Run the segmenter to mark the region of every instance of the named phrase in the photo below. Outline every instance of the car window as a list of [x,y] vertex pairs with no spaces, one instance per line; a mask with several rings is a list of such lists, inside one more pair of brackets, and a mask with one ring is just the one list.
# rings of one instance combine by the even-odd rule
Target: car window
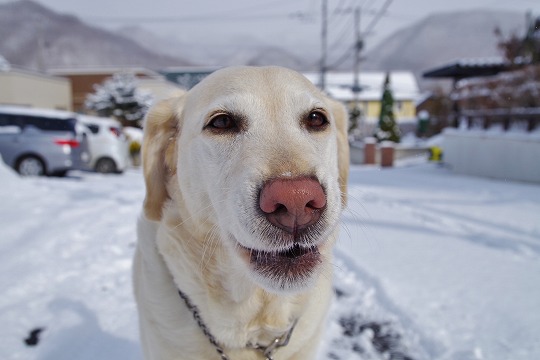
[[69,131],[75,133],[75,127],[76,119],[59,119],[43,117],[25,117],[24,121],[25,125],[31,125],[36,127],[42,130],[49,131]]
[[93,134],[98,134],[99,132],[99,126],[95,124],[85,124],[85,125],[92,133]]
[[0,126],[4,127],[5,126],[15,126],[22,127],[22,125],[20,119],[18,119],[18,116],[9,114],[4,114],[0,113]]
[[39,116],[34,116],[15,114],[0,114],[0,126],[17,126],[23,129],[27,126],[31,126],[44,131],[68,131],[75,134],[75,128],[76,120],[75,118],[65,119],[52,118]]

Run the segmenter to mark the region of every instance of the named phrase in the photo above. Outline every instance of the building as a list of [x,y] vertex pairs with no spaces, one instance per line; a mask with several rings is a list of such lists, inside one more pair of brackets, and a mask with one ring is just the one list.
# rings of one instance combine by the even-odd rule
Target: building
[[61,110],[65,110],[69,111],[73,110],[72,105],[71,84],[69,79],[26,70],[17,69],[7,66],[0,68],[0,104]]
[[[360,92],[357,93],[353,92],[354,73],[350,72],[328,72],[325,79],[326,86],[325,90],[331,97],[344,103],[352,110],[357,102],[362,113],[362,120],[366,128],[364,132],[369,133],[376,125],[378,121],[381,107],[381,101],[386,72],[361,72],[359,76],[359,82]],[[397,122],[403,130],[407,130],[412,126],[416,126],[416,102],[420,95],[420,93],[416,79],[412,72],[402,71],[393,71],[389,73],[390,75],[390,86],[393,92],[394,104],[394,114]],[[305,76],[316,85],[320,82],[320,73],[304,73]]]
[[507,64],[480,60],[464,60],[424,73],[424,77],[447,77],[455,79],[454,88],[451,95],[453,124],[455,128],[444,129],[442,145],[445,163],[457,173],[482,176],[507,180],[516,180],[540,183],[540,139],[538,125],[540,121],[540,100],[538,96],[540,88],[540,65],[529,65],[513,70]]
[[170,67],[160,70],[160,73],[169,81],[174,83],[178,85],[182,88],[189,90],[207,76],[213,72],[219,69],[219,67],[211,67],[189,66],[183,67]]
[[135,75],[139,82],[139,89],[149,91],[156,101],[173,95],[183,90],[181,87],[169,81],[162,75],[152,70],[144,68],[129,67],[125,68],[116,68],[112,67],[110,68],[63,69],[50,70],[49,73],[69,79],[72,85],[72,97],[73,101],[72,106],[73,110],[77,112],[84,112],[85,108],[84,104],[87,96],[95,91],[95,86],[100,84],[117,73],[129,73]]

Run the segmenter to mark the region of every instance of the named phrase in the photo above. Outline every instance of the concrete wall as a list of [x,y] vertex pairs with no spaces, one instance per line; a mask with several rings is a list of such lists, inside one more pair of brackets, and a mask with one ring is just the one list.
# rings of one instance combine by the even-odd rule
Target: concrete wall
[[540,183],[540,136],[539,132],[531,133],[494,132],[478,130],[469,130],[445,129],[442,147],[443,151],[443,160],[457,173],[482,176],[500,179],[516,180]]
[[50,76],[16,71],[9,71],[5,72],[0,72],[0,104],[24,106],[71,111],[72,107],[71,86],[69,80]]

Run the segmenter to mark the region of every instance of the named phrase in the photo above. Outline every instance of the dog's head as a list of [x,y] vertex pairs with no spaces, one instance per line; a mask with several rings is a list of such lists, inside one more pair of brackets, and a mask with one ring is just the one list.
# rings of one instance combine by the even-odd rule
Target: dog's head
[[210,75],[181,98],[167,100],[155,106],[147,116],[143,149],[143,164],[147,191],[144,207],[146,218],[160,220],[166,206],[180,207],[182,220],[194,228],[207,229],[199,241],[204,242],[216,237],[237,264],[248,272],[252,280],[269,291],[295,291],[309,286],[328,260],[338,219],[346,200],[346,185],[348,174],[347,114],[343,106],[327,98],[303,76],[293,71],[276,67],[258,68],[241,67],[221,70]]

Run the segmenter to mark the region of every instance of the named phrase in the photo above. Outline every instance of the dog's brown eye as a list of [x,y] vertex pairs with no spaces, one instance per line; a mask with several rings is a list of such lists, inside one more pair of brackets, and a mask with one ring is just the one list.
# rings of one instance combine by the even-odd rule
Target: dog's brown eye
[[206,128],[217,131],[225,131],[237,129],[237,124],[234,118],[229,115],[225,114],[221,114],[216,116],[206,125]]
[[306,120],[305,119],[306,127],[310,130],[323,130],[327,127],[328,123],[326,116],[322,113],[318,111],[314,111],[310,112]]

